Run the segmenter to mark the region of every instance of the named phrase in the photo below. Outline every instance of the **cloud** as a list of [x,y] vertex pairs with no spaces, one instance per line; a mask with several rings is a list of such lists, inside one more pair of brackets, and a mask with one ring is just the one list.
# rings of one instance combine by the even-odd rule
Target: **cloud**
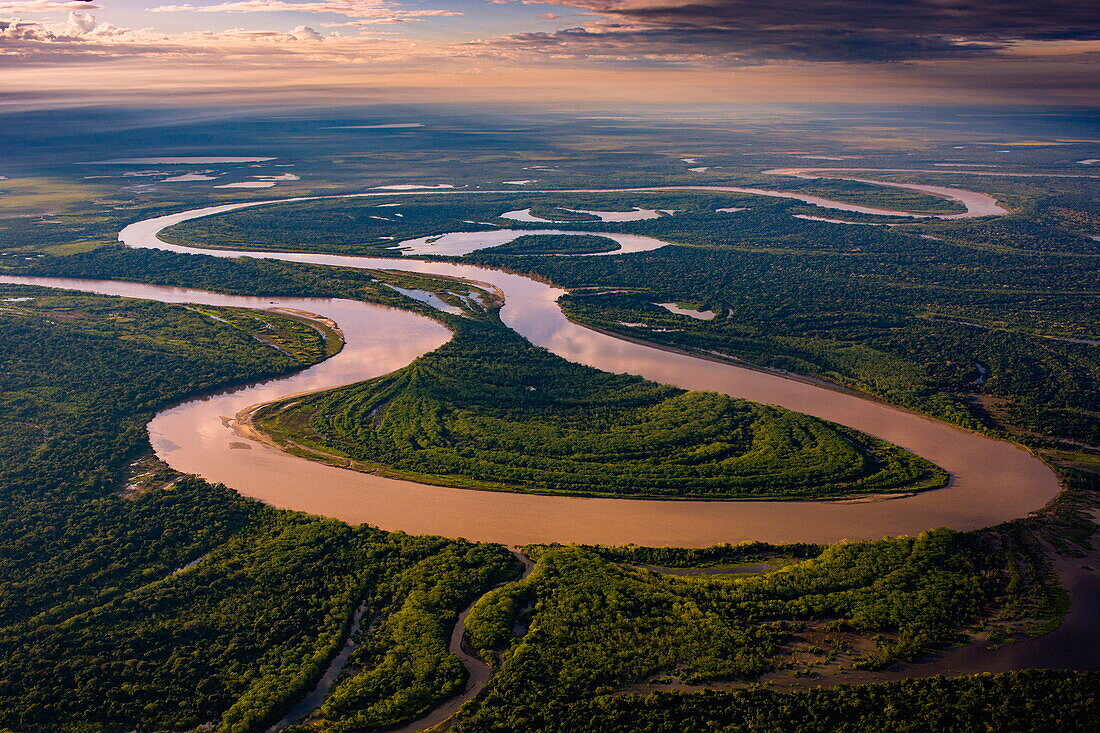
[[[95,20],[96,5],[72,0],[0,0],[0,71],[7,94],[35,89],[68,90],[106,95],[138,90],[149,100],[159,100],[172,88],[182,95],[223,93],[276,100],[298,96],[316,101],[343,99],[346,89],[387,97],[400,87],[409,98],[450,98],[463,99],[475,89],[496,100],[556,94],[558,99],[664,101],[731,99],[819,101],[963,101],[1091,103],[1100,92],[1098,28],[1092,5],[1051,0],[1037,7],[1015,0],[861,0],[559,0],[549,3],[527,0],[545,20],[525,15],[519,33],[477,41],[401,36],[375,27],[461,14],[443,9],[405,9],[390,0],[205,0],[157,7],[159,14],[184,12],[231,15],[297,11],[318,14],[292,30],[276,30],[250,28],[186,32],[125,28]],[[584,26],[536,33],[564,7]],[[56,13],[54,21],[29,21],[19,14]]]
[[94,30],[97,24],[94,16],[88,13],[73,11],[69,13],[69,24],[73,29],[75,34],[79,34],[88,33]]
[[322,40],[322,35],[312,28],[307,26],[298,26],[289,34],[298,40],[309,40],[318,41]]
[[463,13],[444,10],[434,10],[432,11],[411,11],[407,14],[397,15],[388,15],[370,18],[360,18],[353,20],[341,22],[327,22],[320,25],[327,28],[354,27],[364,28],[368,27],[422,21],[428,17],[450,17],[463,15]]
[[7,67],[36,64],[84,63],[109,61],[164,58],[197,62],[267,62],[275,55],[299,57],[304,63],[324,59],[330,63],[346,57],[369,58],[372,50],[393,51],[376,38],[327,38],[310,26],[301,25],[290,31],[259,30],[238,28],[216,31],[196,31],[168,34],[151,29],[131,29],[98,22],[91,14],[71,11],[66,21],[53,23],[0,18],[0,66]]
[[91,9],[98,9],[102,6],[93,4],[90,0],[75,0],[63,2],[58,2],[54,0],[30,0],[19,2],[5,2],[0,0],[0,14],[4,15],[29,13],[33,14],[76,11],[85,11]]
[[233,0],[212,5],[197,5],[187,4],[158,6],[149,10],[154,13],[194,12],[199,13],[251,13],[286,12],[337,14],[352,18],[373,20],[377,24],[417,21],[430,17],[458,16],[463,13],[449,10],[406,10],[395,6],[386,0],[324,0],[301,2],[289,2],[285,0]]
[[346,15],[350,17],[367,17],[388,7],[382,0],[324,0],[316,2],[289,2],[285,0],[233,0],[211,5],[196,5],[188,4],[156,6],[149,10],[154,13],[187,12],[216,13],[294,12],[329,13]]
[[342,15],[356,20],[343,23],[323,23],[323,27],[363,27],[423,21],[428,18],[462,16],[461,12],[442,9],[406,10],[396,6],[386,0],[322,0],[310,2],[289,2],[285,0],[233,0],[217,4],[196,6],[189,4],[157,6],[149,12],[160,13],[193,12],[200,13],[244,13],[299,12]]
[[[706,57],[750,63],[782,61],[859,61],[882,62],[963,58],[996,54],[1017,41],[1100,40],[1100,17],[1094,0],[821,0],[812,2],[804,0],[555,0],[553,4],[581,8],[597,19],[580,29],[571,29],[550,34],[519,33],[498,40],[503,51],[525,48],[565,57],[618,57],[632,53],[640,58]],[[536,0],[519,0],[530,5]]]
[[965,58],[1001,49],[1003,44],[983,43],[957,44],[934,38],[882,36],[873,36],[861,31],[834,32],[823,37],[788,30],[747,35],[730,33],[719,29],[659,29],[602,25],[570,28],[548,33],[538,32],[524,33],[472,44],[505,55],[521,55],[527,52],[540,52],[559,59],[600,60],[658,64],[673,62],[709,63],[723,65],[749,65],[780,61],[810,61],[849,62]]

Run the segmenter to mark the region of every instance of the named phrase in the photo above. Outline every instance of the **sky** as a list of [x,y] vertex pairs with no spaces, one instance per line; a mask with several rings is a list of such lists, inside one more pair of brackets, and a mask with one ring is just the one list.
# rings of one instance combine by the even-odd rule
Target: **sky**
[[351,104],[389,102],[515,102],[592,107],[676,103],[783,103],[1096,105],[1100,100],[1100,2],[1094,0],[554,0],[33,0],[0,0],[0,106],[43,106],[95,102],[145,104]]

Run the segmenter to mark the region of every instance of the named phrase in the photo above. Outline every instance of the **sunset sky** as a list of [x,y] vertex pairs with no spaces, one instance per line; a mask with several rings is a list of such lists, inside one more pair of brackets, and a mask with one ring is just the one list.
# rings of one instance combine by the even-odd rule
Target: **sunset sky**
[[178,103],[312,103],[514,101],[590,105],[653,102],[789,102],[1095,104],[1100,98],[1100,4],[1093,0],[774,0],[770,2],[735,0],[437,0],[394,2],[387,0],[0,0],[0,103],[10,106],[123,101]]

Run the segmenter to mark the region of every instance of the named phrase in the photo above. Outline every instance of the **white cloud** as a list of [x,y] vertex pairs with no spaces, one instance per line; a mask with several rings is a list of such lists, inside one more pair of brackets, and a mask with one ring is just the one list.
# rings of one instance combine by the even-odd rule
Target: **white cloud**
[[322,40],[322,35],[312,28],[307,26],[298,26],[290,33],[296,40],[310,40],[317,41]]
[[97,24],[93,15],[83,12],[73,11],[69,13],[69,25],[72,29],[75,35],[91,32],[95,28]]
[[368,18],[363,18],[342,22],[328,22],[320,24],[325,28],[354,27],[364,28],[366,27],[423,21],[426,17],[441,17],[462,16],[464,13],[442,10],[432,11],[411,11],[397,15],[391,15]]
[[0,14],[49,13],[58,12],[81,11],[98,9],[102,7],[88,2],[71,1],[59,2],[52,0],[30,0],[7,2],[0,0]]
[[[462,16],[461,12],[443,9],[407,10],[395,5],[388,0],[313,0],[305,2],[290,2],[286,0],[232,0],[212,5],[194,5],[189,3],[176,5],[165,5],[151,8],[149,12],[162,13],[191,12],[198,13],[240,13],[297,12],[340,15],[354,19],[346,22],[327,22],[320,24],[326,28],[343,27],[364,27],[423,21],[428,18]],[[333,34],[334,38],[340,38],[340,34]]]
[[396,6],[386,0],[316,0],[304,2],[290,2],[286,0],[231,0],[213,5],[194,5],[189,3],[174,5],[165,5],[151,8],[149,12],[160,13],[185,12],[208,13],[236,13],[291,12],[334,14],[361,19],[375,19],[382,23],[389,22],[394,23],[429,17],[462,15],[462,13],[449,10],[406,10]]
[[0,69],[49,65],[113,61],[122,62],[159,58],[194,64],[256,63],[263,67],[276,57],[283,57],[290,63],[310,64],[406,62],[419,53],[433,53],[406,39],[386,39],[381,35],[344,37],[337,33],[326,35],[309,25],[300,25],[289,31],[236,28],[222,30],[167,33],[150,28],[131,29],[100,22],[90,13],[71,11],[65,20],[55,22],[0,18]]

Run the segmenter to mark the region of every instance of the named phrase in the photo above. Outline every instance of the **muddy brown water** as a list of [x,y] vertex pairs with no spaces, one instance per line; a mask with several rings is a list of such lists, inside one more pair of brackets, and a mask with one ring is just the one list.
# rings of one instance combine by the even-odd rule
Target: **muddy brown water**
[[[365,268],[379,268],[457,276],[493,285],[506,295],[502,320],[528,339],[568,359],[613,372],[626,372],[691,389],[706,389],[799,411],[858,429],[921,455],[951,472],[949,487],[909,497],[873,502],[679,502],[561,497],[474,491],[424,485],[353,472],[294,457],[236,434],[231,417],[250,406],[296,393],[334,387],[384,374],[445,343],[450,335],[439,323],[409,312],[361,302],[320,298],[247,298],[186,289],[114,281],[0,277],[0,282],[18,282],[170,302],[305,311],[336,321],[348,343],[336,356],[296,374],[202,397],[163,411],[148,426],[156,454],[179,471],[197,474],[274,505],[407,532],[437,534],[513,545],[543,542],[701,546],[745,540],[826,542],[907,534],[942,525],[965,530],[998,523],[1038,509],[1057,494],[1060,486],[1052,470],[1025,449],[824,385],[664,350],[569,323],[555,302],[563,291],[518,275],[464,264],[326,255],[199,250],[220,257],[244,256]],[[953,650],[918,672],[908,669],[894,673],[903,676],[1044,666],[1095,668],[1097,574],[1063,557],[1059,569],[1075,604],[1057,632],[991,652],[976,645]],[[443,720],[486,685],[488,670],[461,648],[466,608],[452,634],[450,649],[459,654],[472,677],[462,693],[402,730],[418,730]],[[200,209],[132,224],[119,235],[128,246],[195,252],[157,239],[157,231],[177,222],[258,204],[246,203]],[[965,203],[970,217],[1003,212],[988,195],[942,189],[933,192]],[[343,665],[338,657],[315,691],[295,709],[296,717],[313,709],[327,693]],[[809,196],[799,199],[848,211],[867,210]]]
[[192,248],[167,244],[156,237],[161,229],[185,220],[271,202],[252,202],[209,207],[138,222],[125,228],[118,238],[129,246],[230,257],[250,257],[362,268],[377,268],[454,276],[490,284],[505,294],[502,320],[531,341],[569,360],[613,372],[625,372],[690,389],[709,390],[818,416],[892,442],[936,463],[952,474],[948,487],[903,498],[868,502],[663,501],[551,496],[444,488],[360,473],[297,458],[255,442],[243,451],[230,419],[244,408],[291,394],[356,382],[392,371],[444,343],[450,335],[439,323],[406,311],[347,300],[308,298],[248,298],[142,284],[50,278],[1,278],[5,280],[167,301],[259,308],[295,308],[333,319],[342,327],[348,345],[331,359],[291,376],[194,400],[159,413],[148,426],[155,452],[175,469],[198,475],[274,505],[410,533],[426,533],[513,545],[543,542],[700,546],[745,540],[826,542],[909,534],[936,527],[974,529],[1026,515],[1047,503],[1060,489],[1055,473],[1027,449],[827,386],[623,340],[570,322],[555,302],[564,291],[520,275],[461,263],[300,253],[254,252]]

